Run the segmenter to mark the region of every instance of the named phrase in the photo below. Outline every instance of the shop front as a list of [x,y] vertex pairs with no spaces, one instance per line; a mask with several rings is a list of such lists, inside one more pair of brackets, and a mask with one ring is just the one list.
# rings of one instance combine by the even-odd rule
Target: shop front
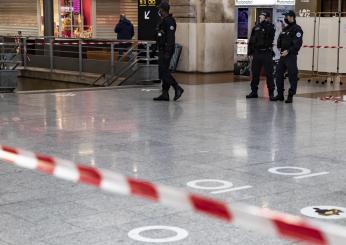
[[[54,8],[53,6],[54,14],[54,36],[58,37],[67,38],[91,38],[93,34],[92,17],[92,0],[53,0]],[[44,28],[43,23],[44,14],[43,9],[43,0],[40,0],[40,7],[39,11],[40,15],[41,26],[39,35],[42,36]]]
[[[114,28],[118,21],[121,14],[125,14],[126,16],[134,25],[137,39],[137,32],[139,17],[147,22],[149,17],[151,21],[154,17],[155,11],[145,10],[142,15],[138,17],[138,11],[144,9],[139,7],[142,3],[148,1],[128,0],[51,0],[53,5],[54,27],[54,36],[62,38],[90,38],[113,39],[115,38]],[[18,31],[22,31],[23,36],[44,36],[44,4],[45,0],[1,0],[0,13],[0,36],[16,36]],[[149,0],[147,4],[160,1]]]

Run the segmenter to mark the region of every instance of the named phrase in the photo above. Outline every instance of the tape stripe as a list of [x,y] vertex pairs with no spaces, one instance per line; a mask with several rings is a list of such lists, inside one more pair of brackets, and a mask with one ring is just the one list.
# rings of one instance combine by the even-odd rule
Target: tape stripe
[[346,244],[346,228],[341,226],[318,222],[268,210],[247,205],[234,203],[231,206],[223,202],[198,195],[185,192],[171,187],[156,185],[145,181],[129,178],[119,174],[89,166],[77,165],[72,162],[68,161],[8,147],[0,146],[0,158],[25,168],[34,168],[41,172],[52,174],[56,177],[95,186],[104,190],[119,194],[131,195],[145,198],[154,201],[158,201],[168,206],[185,209],[190,209],[202,214],[205,214],[215,218],[247,228],[284,238],[292,239],[320,245],[342,245]]

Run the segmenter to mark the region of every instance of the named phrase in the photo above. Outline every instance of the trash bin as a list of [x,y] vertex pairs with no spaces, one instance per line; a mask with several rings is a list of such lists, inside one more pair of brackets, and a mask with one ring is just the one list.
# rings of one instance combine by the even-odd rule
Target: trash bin
[[16,89],[18,81],[18,71],[14,70],[0,70],[0,92],[12,92]]

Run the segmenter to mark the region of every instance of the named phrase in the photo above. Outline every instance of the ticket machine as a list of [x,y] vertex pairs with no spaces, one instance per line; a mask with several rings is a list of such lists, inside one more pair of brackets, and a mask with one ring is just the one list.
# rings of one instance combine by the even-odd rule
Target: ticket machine
[[[235,0],[235,44],[236,46],[234,59],[235,63],[234,71],[235,75],[239,75],[250,76],[250,67],[249,60],[247,55],[249,38],[250,38],[252,28],[256,23],[261,12],[265,11],[270,13],[272,21],[276,28],[276,33],[274,43],[276,43],[278,37],[282,29],[282,22],[284,18],[283,14],[289,10],[294,10],[295,0]],[[279,51],[274,47],[274,51],[277,55],[273,58],[277,60],[280,56]]]

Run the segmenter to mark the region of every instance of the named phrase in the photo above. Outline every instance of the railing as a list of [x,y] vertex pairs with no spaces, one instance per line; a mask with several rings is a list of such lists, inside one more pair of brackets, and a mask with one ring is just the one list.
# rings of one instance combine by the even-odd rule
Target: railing
[[6,43],[0,42],[0,70],[14,70],[22,63],[21,60],[20,49],[17,44],[13,43]]
[[[154,74],[157,69],[156,61],[157,59],[154,49],[154,42],[150,41],[126,40],[122,41],[114,40],[76,39],[64,39],[52,37],[15,37],[7,38],[0,38],[0,50],[8,47],[18,51],[11,54],[20,57],[19,62],[24,69],[33,68],[43,68],[51,72],[64,71],[68,71],[73,73],[78,76],[80,80],[92,74],[95,74],[95,80],[89,84],[96,85],[109,86],[115,84],[119,84],[127,80],[137,72],[143,69],[150,69],[154,72],[143,72],[149,74]],[[157,74],[155,74],[153,79],[147,77],[143,80],[156,80]],[[7,55],[12,53],[7,51]],[[103,83],[99,84],[100,80]]]
[[344,76],[346,70],[344,65],[345,59],[345,51],[346,49],[345,44],[346,36],[343,29],[346,23],[346,12],[320,12],[316,13],[310,13],[308,17],[301,17],[297,18],[298,23],[302,26],[304,33],[304,45],[299,57],[300,61],[300,70],[310,71],[307,76],[309,82],[314,79],[316,79],[316,83],[326,84],[329,80],[332,84],[338,82],[342,84],[341,80]]

